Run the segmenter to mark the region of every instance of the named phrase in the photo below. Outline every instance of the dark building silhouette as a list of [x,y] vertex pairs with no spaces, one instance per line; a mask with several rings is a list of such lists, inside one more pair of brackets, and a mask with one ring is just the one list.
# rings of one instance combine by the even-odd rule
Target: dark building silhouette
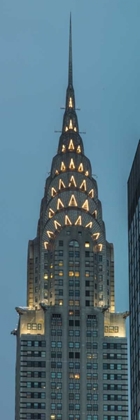
[[138,145],[128,180],[128,231],[129,253],[129,293],[130,315],[130,369],[131,391],[131,420],[140,420],[140,140]]

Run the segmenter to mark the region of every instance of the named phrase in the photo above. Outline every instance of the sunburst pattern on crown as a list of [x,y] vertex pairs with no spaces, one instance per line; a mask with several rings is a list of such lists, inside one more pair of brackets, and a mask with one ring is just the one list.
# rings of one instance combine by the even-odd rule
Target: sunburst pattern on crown
[[57,155],[53,158],[50,175],[46,181],[45,196],[42,203],[41,210],[43,214],[42,239],[45,249],[49,248],[49,243],[53,241],[58,233],[67,225],[80,225],[89,230],[95,247],[97,251],[101,251],[103,247],[104,238],[104,225],[102,221],[101,203],[98,199],[97,185],[95,179],[92,178],[92,173],[90,161],[84,154],[83,142],[79,132],[78,120],[75,107],[75,97],[73,85],[72,62],[72,41],[71,18],[70,21],[69,52],[68,85],[66,95],[66,102],[62,128],[62,132],[60,136]]

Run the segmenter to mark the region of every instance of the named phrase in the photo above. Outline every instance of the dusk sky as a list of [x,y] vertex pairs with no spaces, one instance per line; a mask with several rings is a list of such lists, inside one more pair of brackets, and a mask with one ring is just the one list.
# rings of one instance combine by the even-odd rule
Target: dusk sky
[[115,257],[116,311],[128,311],[128,271],[127,238],[127,180],[140,134],[140,0],[44,0],[1,0],[0,5],[0,189],[1,275],[1,320],[0,369],[1,377],[0,408],[0,419],[14,420],[16,338],[10,335],[11,330],[16,327],[18,320],[15,306],[26,305],[26,261],[28,240],[35,238],[41,199],[44,193],[45,180],[50,170],[52,158],[56,153],[59,136],[54,130],[61,130],[63,111],[59,108],[65,105],[65,93],[67,84],[69,15],[72,11],[74,85],[77,105],[81,110],[78,114],[80,130],[87,132],[83,137],[85,153],[91,160],[93,176],[95,176],[98,184],[99,197],[102,203],[103,217],[106,227],[106,236],[108,241],[114,244]]

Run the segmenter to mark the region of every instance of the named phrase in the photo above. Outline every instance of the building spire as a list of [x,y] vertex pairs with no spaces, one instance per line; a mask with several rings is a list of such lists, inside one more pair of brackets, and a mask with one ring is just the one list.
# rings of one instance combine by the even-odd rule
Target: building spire
[[72,61],[72,28],[71,13],[70,14],[70,18],[69,33],[69,60],[68,75],[68,86],[72,87],[73,85],[73,76]]
[[79,132],[78,123],[75,107],[75,96],[74,92],[73,83],[72,54],[72,28],[71,13],[70,15],[69,34],[69,50],[68,69],[68,84],[66,92],[66,96],[65,109],[63,120],[62,131],[64,133],[68,132],[68,134],[72,131]]
[[72,54],[72,25],[71,12],[70,14],[69,32],[69,48],[68,65],[68,84],[66,94],[66,110],[71,109],[75,110],[75,100],[74,96],[73,79],[73,71]]

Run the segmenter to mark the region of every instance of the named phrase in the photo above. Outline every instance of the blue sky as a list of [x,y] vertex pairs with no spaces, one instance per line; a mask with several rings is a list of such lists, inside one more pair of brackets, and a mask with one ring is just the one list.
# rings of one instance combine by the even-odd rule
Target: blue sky
[[62,128],[62,111],[60,107],[64,105],[67,81],[69,12],[72,11],[73,33],[74,82],[77,107],[82,108],[78,114],[80,129],[87,132],[83,137],[86,155],[91,159],[93,173],[97,178],[99,194],[103,208],[103,216],[106,226],[107,241],[113,242],[115,251],[116,311],[124,311],[128,309],[128,271],[127,248],[127,179],[140,135],[140,55],[139,51],[140,39],[139,23],[140,19],[140,0],[56,0],[29,0],[22,1],[1,0],[0,5],[0,192],[0,221],[1,243],[0,263],[1,267],[1,302],[2,336],[0,350],[1,391],[0,396],[0,418],[14,420],[14,386],[16,343],[15,337],[10,336],[10,331],[17,325],[17,315],[14,309],[16,305],[26,305],[26,260],[28,240],[35,237],[41,199],[44,191],[45,180],[50,169],[52,157],[57,151],[58,135],[53,132]]

